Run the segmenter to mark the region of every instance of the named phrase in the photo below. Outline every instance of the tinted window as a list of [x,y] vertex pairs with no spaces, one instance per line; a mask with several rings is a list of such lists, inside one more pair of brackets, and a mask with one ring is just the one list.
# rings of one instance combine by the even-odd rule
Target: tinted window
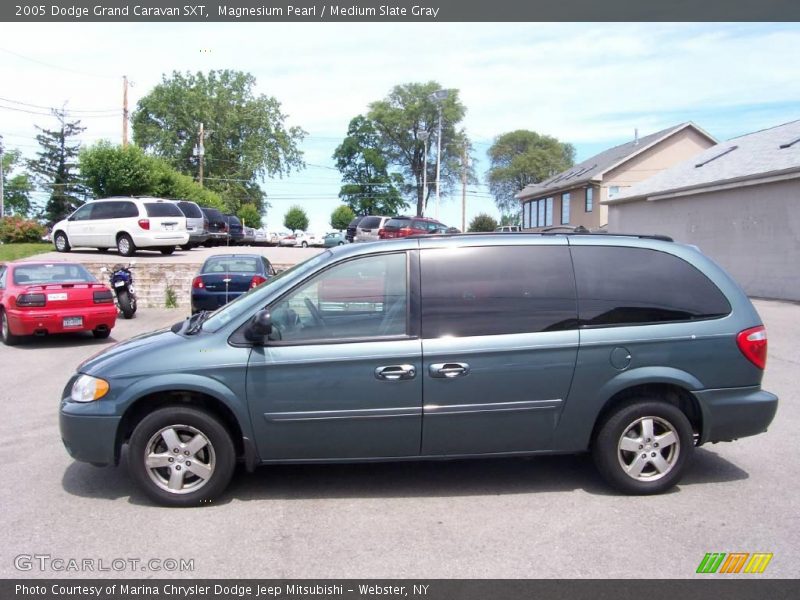
[[357,226],[363,229],[367,228],[369,229],[378,227],[381,221],[381,217],[372,216],[368,216],[363,219]]
[[423,250],[421,259],[422,279],[422,333],[425,338],[448,336],[476,336],[561,330],[576,327],[577,314],[574,282],[569,252],[567,246],[513,246]]
[[271,310],[274,326],[272,339],[284,341],[307,340],[330,340],[402,335],[406,333],[407,313],[406,253],[397,253],[360,258],[337,265],[321,273],[274,305]]
[[207,208],[203,208],[202,211],[205,215],[210,221],[222,221],[223,219],[222,214],[218,210],[214,209]]
[[102,219],[112,219],[121,218],[138,217],[138,209],[133,202],[123,201],[109,201],[107,202],[99,202],[93,203],[93,207],[91,217],[93,220]]
[[148,202],[144,204],[148,217],[183,217],[184,215],[176,205],[170,202]]
[[349,229],[353,229],[357,227],[360,222],[363,218],[362,216],[357,216],[349,223],[348,228]]
[[189,218],[201,218],[203,217],[202,213],[197,205],[191,202],[186,201],[182,201],[177,203],[178,206],[185,216]]
[[135,203],[127,201],[123,201],[114,203],[114,218],[124,218],[139,217],[139,210]]
[[71,264],[55,263],[53,264],[39,264],[22,266],[18,266],[14,269],[13,274],[14,284],[18,284],[68,282],[96,282],[95,277],[88,272],[82,265],[76,264]]
[[238,217],[231,215],[225,215],[225,219],[227,220],[230,225],[236,225],[241,227],[241,222],[238,218]]
[[578,289],[580,322],[583,327],[651,323],[711,318],[729,314],[731,307],[722,292],[704,275],[689,263],[671,254],[643,248],[597,247],[573,247],[572,252]]
[[399,229],[403,228],[408,227],[411,220],[408,218],[392,218],[385,224],[385,228],[392,228]]
[[112,202],[98,202],[93,204],[91,216],[92,219],[109,219],[114,218],[114,206]]

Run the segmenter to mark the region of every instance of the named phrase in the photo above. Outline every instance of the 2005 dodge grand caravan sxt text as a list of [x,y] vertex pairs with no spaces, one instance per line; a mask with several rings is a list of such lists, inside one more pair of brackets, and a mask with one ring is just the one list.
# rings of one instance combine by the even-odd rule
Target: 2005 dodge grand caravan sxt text
[[581,234],[487,234],[425,237],[333,248],[275,277],[212,314],[199,313],[183,323],[121,343],[83,363],[66,386],[59,410],[62,441],[75,459],[103,465],[116,464],[126,443],[132,477],[154,501],[169,505],[195,505],[223,492],[239,459],[251,468],[265,463],[423,459],[591,452],[601,473],[614,487],[631,494],[659,493],[679,482],[697,445],[763,433],[775,415],[778,398],[760,388],[767,351],[766,332],[754,307],[737,284],[717,265],[694,248],[659,237]]

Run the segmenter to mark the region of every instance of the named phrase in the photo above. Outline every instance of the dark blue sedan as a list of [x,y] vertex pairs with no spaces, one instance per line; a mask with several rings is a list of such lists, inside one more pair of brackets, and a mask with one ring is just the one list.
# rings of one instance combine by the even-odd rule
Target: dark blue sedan
[[206,260],[197,276],[193,279],[191,294],[191,309],[193,314],[202,310],[213,311],[233,300],[242,294],[262,283],[277,273],[267,259],[263,256],[251,254],[227,254],[211,256]]

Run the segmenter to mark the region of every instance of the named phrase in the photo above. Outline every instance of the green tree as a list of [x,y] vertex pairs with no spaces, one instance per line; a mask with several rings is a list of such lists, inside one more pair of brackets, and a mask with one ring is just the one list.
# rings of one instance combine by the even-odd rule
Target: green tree
[[134,141],[148,153],[163,158],[179,172],[195,176],[199,167],[194,148],[198,145],[200,124],[204,124],[204,184],[221,195],[230,211],[235,211],[244,203],[251,202],[262,212],[268,206],[258,181],[265,176],[282,176],[304,167],[301,151],[298,146],[306,134],[300,127],[287,127],[280,103],[273,97],[255,93],[256,79],[250,74],[232,70],[213,70],[206,74],[173,72],[138,102],[132,117]]
[[257,228],[261,228],[261,214],[257,207],[252,203],[246,203],[241,205],[236,214],[242,222],[244,224],[249,227]]
[[515,214],[519,212],[519,202],[514,196],[527,185],[541,182],[554,175],[571,167],[574,163],[575,150],[571,144],[559,142],[556,138],[527,130],[518,130],[499,135],[489,149],[490,167],[487,174],[490,191],[495,197],[495,203],[502,214],[510,213]]
[[[404,181],[401,191],[415,200],[418,215],[422,215],[436,183],[436,158],[439,106],[430,95],[443,88],[434,80],[426,83],[411,83],[395,86],[386,98],[372,103],[367,116],[380,136],[381,149],[388,163],[397,166],[401,171]],[[440,181],[441,193],[447,195],[460,179],[463,165],[462,156],[464,147],[468,145],[465,132],[455,128],[463,119],[467,109],[459,100],[458,90],[449,90],[448,97],[441,102],[442,120],[442,151]],[[428,159],[427,193],[423,188],[423,169],[426,145],[422,140],[427,135]],[[470,169],[469,180],[474,181],[474,174]]]
[[347,136],[334,153],[333,157],[345,183],[341,188],[339,195],[354,213],[361,215],[377,214],[382,215],[394,215],[409,206],[396,186],[403,184],[402,177],[398,173],[388,174],[388,162],[382,146],[381,138],[371,121],[360,114],[350,121]]
[[147,155],[138,147],[131,145],[126,147],[116,146],[107,141],[103,140],[88,148],[81,150],[79,157],[80,172],[87,187],[96,197],[148,195],[167,198],[192,200],[202,206],[226,210],[226,206],[218,194],[201,186],[190,177],[177,172],[163,160]]
[[345,230],[349,224],[355,217],[354,211],[347,205],[341,205],[332,212],[330,220],[330,224],[333,229],[340,230]]
[[295,205],[290,208],[285,215],[284,220],[284,226],[294,232],[297,230],[305,231],[309,225],[309,221],[306,212],[300,207]]
[[28,161],[28,167],[33,174],[37,184],[51,193],[45,208],[44,217],[52,223],[61,220],[82,204],[85,193],[77,173],[77,161],[80,143],[72,140],[86,129],[80,126],[80,121],[67,121],[64,111],[52,110],[53,114],[58,121],[59,127],[53,130],[49,130],[36,126],[40,133],[35,137],[41,147],[37,159]]
[[468,230],[470,232],[493,232],[497,227],[497,221],[488,214],[482,213],[475,216],[470,222]]
[[21,164],[21,152],[17,149],[4,151],[2,161],[3,183],[4,216],[12,215],[24,217],[30,216],[32,209],[30,194],[35,189],[30,176],[27,172],[17,172]]

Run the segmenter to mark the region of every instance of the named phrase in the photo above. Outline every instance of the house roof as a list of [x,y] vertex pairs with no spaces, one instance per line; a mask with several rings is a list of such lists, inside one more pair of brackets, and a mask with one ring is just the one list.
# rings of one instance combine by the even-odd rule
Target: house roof
[[654,196],[673,194],[733,183],[755,182],[766,178],[796,173],[800,177],[800,119],[767,129],[754,132],[718,144],[693,157],[632,186],[616,197],[603,203],[608,204],[617,204]]
[[548,179],[536,184],[529,185],[515,195],[519,199],[527,199],[574,187],[594,180],[598,181],[607,172],[674,134],[690,126],[716,143],[714,138],[693,123],[687,122],[654,133],[608,149]]

